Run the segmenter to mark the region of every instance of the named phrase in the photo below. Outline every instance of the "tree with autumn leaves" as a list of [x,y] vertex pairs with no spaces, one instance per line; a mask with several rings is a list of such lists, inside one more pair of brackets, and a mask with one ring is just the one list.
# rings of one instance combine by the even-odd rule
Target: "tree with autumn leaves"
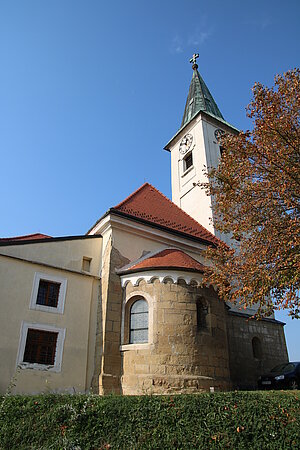
[[300,259],[299,255],[300,241],[299,216],[300,184],[300,69],[295,69],[275,77],[275,86],[268,88],[257,82],[253,88],[253,99],[248,107],[247,114],[253,121],[253,129],[234,135],[224,134],[220,141],[224,151],[218,168],[208,170],[209,182],[202,185],[214,198],[214,224],[221,233],[229,233],[234,244],[231,248],[224,244],[208,249],[208,257],[212,259],[213,265],[206,274],[205,281],[217,286],[220,296],[227,301],[240,302],[245,306],[259,305],[258,315],[270,315],[274,309],[288,309],[293,317],[300,318],[299,288],[300,272]]

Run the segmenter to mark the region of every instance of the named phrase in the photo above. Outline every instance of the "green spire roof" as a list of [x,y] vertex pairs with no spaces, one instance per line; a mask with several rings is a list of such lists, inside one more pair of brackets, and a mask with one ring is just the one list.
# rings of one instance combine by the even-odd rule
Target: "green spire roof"
[[217,118],[224,120],[224,118],[221,113],[208,88],[205,83],[198,71],[198,65],[192,59],[191,62],[194,62],[193,67],[193,74],[190,86],[186,104],[182,121],[181,128],[189,122],[198,112],[203,111],[211,114]]

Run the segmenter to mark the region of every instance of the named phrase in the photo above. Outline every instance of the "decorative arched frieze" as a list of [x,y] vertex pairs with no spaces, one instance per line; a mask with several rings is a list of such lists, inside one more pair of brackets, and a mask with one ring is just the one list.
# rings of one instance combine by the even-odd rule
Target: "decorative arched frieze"
[[170,282],[170,283],[174,284],[174,280],[173,278],[169,276],[165,276],[162,281],[165,285],[166,284]]
[[153,283],[152,284],[156,281],[160,281],[159,278],[160,277],[154,276],[149,280],[149,283]]
[[202,286],[203,276],[201,273],[190,272],[186,272],[181,270],[169,270],[165,269],[163,270],[152,270],[121,275],[121,279],[122,287],[125,287],[130,281],[133,286],[139,286],[139,285],[143,279],[147,283],[151,283],[158,279],[160,283],[164,283],[166,279],[170,279],[177,284],[179,280],[184,281],[187,285],[191,284],[197,286]]

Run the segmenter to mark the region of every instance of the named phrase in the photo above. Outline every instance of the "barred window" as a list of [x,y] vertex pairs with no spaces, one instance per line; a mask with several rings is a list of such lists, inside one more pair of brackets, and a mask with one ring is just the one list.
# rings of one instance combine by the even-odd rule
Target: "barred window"
[[23,362],[31,363],[35,363],[47,365],[54,365],[55,361],[56,348],[57,342],[58,333],[42,330],[28,328],[25,349],[24,353]]
[[39,286],[38,291],[36,303],[40,305],[56,308],[58,304],[59,295],[60,287],[60,283],[58,283],[41,279],[39,282]]
[[30,302],[30,309],[33,309],[51,313],[63,314],[66,295],[67,283],[67,279],[56,275],[45,273],[36,272],[34,275],[32,292]]
[[139,299],[132,304],[130,311],[130,330],[129,343],[143,343],[148,342],[148,305],[147,301],[143,299]]

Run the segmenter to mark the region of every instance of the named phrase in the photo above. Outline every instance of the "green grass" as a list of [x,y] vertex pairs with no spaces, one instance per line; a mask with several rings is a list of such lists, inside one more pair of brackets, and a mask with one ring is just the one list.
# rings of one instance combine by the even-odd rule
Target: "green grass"
[[81,395],[6,396],[0,400],[0,448],[5,450],[22,449],[71,449],[75,450],[126,449],[218,449],[300,449],[299,415],[299,391],[283,392],[269,392],[237,392],[206,394],[169,396],[138,396],[134,397]]

